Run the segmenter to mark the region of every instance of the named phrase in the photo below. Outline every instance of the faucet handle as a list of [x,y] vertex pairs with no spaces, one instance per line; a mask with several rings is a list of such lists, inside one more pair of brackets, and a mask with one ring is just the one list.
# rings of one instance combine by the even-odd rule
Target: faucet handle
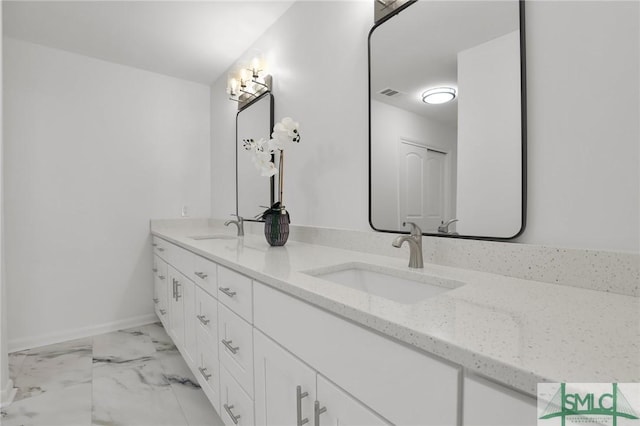
[[238,221],[241,222],[244,220],[243,217],[235,213],[231,213],[230,215],[236,217],[237,217]]
[[449,227],[452,223],[460,221],[457,219],[451,219],[446,222],[442,222],[440,226],[438,226],[438,232],[445,233],[449,233]]
[[403,222],[403,226],[405,226],[409,225],[411,228],[411,235],[415,237],[416,236],[422,236],[422,231],[420,227],[416,224],[413,222]]

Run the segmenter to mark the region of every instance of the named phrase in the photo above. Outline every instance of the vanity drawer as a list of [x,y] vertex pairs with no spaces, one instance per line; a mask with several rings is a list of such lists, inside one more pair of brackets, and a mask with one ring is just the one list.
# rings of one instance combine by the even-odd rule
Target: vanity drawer
[[197,334],[199,362],[197,379],[208,398],[217,411],[220,412],[220,372],[217,341],[211,339],[207,332],[198,326]]
[[194,254],[180,247],[173,244],[169,244],[168,249],[169,254],[167,259],[168,263],[172,265],[185,276],[193,281],[194,273],[193,275],[194,263]]
[[168,250],[168,246],[171,244],[164,240],[154,236],[152,239],[152,242],[153,252],[162,258],[166,260],[169,253]]
[[217,342],[218,324],[218,304],[217,300],[200,288],[196,286],[196,316],[199,330],[201,329],[215,342]]
[[223,305],[219,305],[219,354],[221,362],[235,378],[241,386],[249,395],[253,396],[253,349],[252,326]]
[[218,265],[218,300],[230,309],[239,315],[247,321],[252,323],[252,283],[251,279],[227,268]]
[[220,397],[221,409],[219,413],[226,426],[254,426],[254,418],[253,401],[241,388],[224,366],[220,366],[221,378],[221,388]]
[[344,390],[394,424],[405,425],[458,425],[459,395],[461,371],[459,367],[440,360],[406,346],[262,284],[254,282],[254,306],[255,326]]
[[197,255],[193,255],[193,273],[192,278],[196,284],[197,284],[210,294],[217,297],[217,265],[213,262]]

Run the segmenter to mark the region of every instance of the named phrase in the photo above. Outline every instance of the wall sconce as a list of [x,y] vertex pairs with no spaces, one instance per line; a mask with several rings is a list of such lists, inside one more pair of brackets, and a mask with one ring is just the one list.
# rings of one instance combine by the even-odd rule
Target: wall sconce
[[238,110],[242,109],[247,105],[264,94],[271,91],[272,83],[272,77],[264,72],[262,62],[257,56],[247,65],[242,63],[237,67],[237,71],[230,73],[228,78],[227,91],[229,99],[238,103]]

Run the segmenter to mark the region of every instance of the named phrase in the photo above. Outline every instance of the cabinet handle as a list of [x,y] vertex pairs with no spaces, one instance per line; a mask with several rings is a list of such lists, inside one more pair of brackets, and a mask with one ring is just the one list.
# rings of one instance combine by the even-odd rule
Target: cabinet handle
[[234,406],[232,405],[225,404],[223,405],[225,409],[225,410],[231,418],[234,423],[234,424],[238,424],[238,418],[239,420],[241,416],[239,415],[234,415],[232,411],[231,411]]
[[158,298],[154,298],[153,301],[156,305],[157,304],[159,303],[159,299]]
[[172,283],[173,293],[172,297],[175,301],[176,297],[176,281],[173,277],[172,279]]
[[234,297],[236,294],[236,292],[231,290],[229,287],[220,287],[219,290],[223,293],[229,297]]
[[159,310],[162,316],[163,314],[163,317],[166,313],[166,310],[165,309],[161,309]]
[[221,341],[226,348],[234,354],[237,354],[238,350],[239,352],[239,347],[236,347],[232,346],[232,340],[226,340],[222,339]]
[[161,247],[158,247],[157,250],[161,252],[165,251],[165,249]]
[[202,272],[195,272],[194,274],[201,279],[203,279],[203,280],[207,278],[208,276],[208,275]]
[[320,408],[320,403],[316,399],[314,406],[314,426],[320,426],[320,414],[321,414],[327,411],[327,408],[325,407]]
[[308,392],[302,392],[302,388],[299,384],[296,388],[296,399],[297,415],[296,419],[297,423],[295,424],[298,426],[302,426],[309,422],[308,418],[302,419],[302,399],[308,396]]
[[153,248],[154,247],[157,247],[157,243],[152,243]]
[[204,315],[196,315],[196,316],[200,321],[203,325],[206,325],[211,321],[205,318],[207,317]]
[[211,374],[207,374],[207,369],[203,367],[199,367],[198,369],[202,375],[205,379],[205,380],[209,381],[209,378],[213,376]]
[[176,281],[176,301],[178,301],[182,296],[179,291],[179,289],[182,285],[177,279]]
[[158,277],[160,280],[165,280],[166,277],[161,275]]
[[157,268],[153,268],[152,270],[155,274],[156,272],[157,274],[158,270]]

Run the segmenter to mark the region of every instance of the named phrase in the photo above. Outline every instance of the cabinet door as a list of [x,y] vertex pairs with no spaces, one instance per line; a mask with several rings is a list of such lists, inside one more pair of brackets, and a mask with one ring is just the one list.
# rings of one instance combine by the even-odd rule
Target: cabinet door
[[208,333],[201,327],[197,327],[197,340],[200,365],[197,367],[200,374],[197,378],[203,390],[214,407],[220,413],[220,372],[218,357],[218,342],[211,339]]
[[166,320],[162,317],[165,317],[167,313],[166,280],[167,266],[165,262],[156,255],[154,255],[153,265],[154,287],[154,296],[153,300],[155,305],[155,311],[159,318],[164,322]]
[[463,425],[468,426],[535,426],[537,422],[537,410],[536,399],[525,395],[472,374],[465,374],[463,388]]
[[183,290],[183,284],[181,281],[181,275],[173,267],[169,266],[168,269],[169,284],[170,286],[169,293],[171,297],[169,306],[170,308],[170,324],[169,333],[173,339],[175,344],[180,348],[184,347],[184,307],[182,298]]
[[[265,426],[295,426],[303,423],[313,425],[313,408],[316,397],[315,386],[316,372],[278,345],[259,331],[254,328],[254,360],[255,382],[255,415],[256,425]],[[308,423],[303,420],[307,419]]]
[[346,393],[328,381],[323,376],[317,375],[317,402],[314,410],[318,411],[317,415],[319,420],[314,426],[366,426],[387,425],[391,424],[380,417]]
[[254,407],[253,400],[249,397],[222,364],[220,367],[221,387],[220,396],[221,410],[219,414],[226,426],[254,426]]
[[197,342],[196,329],[197,325],[196,310],[196,299],[195,284],[183,276],[181,281],[182,287],[181,286],[184,311],[184,333],[185,355],[186,360],[189,365],[194,366],[198,364],[197,359]]

